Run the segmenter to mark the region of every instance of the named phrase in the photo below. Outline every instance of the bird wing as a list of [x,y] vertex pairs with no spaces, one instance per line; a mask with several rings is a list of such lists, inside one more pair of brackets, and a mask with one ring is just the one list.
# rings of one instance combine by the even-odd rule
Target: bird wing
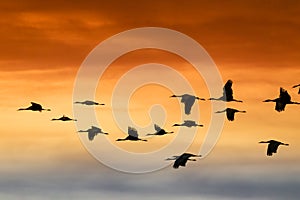
[[33,102],[31,102],[32,106],[33,107],[37,109],[42,109],[42,106],[40,104]]
[[280,94],[279,98],[284,102],[290,102],[291,101],[291,97],[285,89],[281,88],[280,89]]
[[280,142],[275,141],[271,141],[268,146],[267,153],[268,156],[272,156],[273,153],[277,153],[278,146],[280,145]]
[[179,166],[184,166],[182,167],[186,166],[186,161],[187,163],[188,157],[184,154],[182,154],[182,155],[178,157],[175,161],[173,165],[173,168],[179,168]]
[[88,137],[91,142],[97,134],[95,131],[88,131]]
[[185,167],[188,160],[191,156],[196,156],[194,155],[189,153],[185,153],[183,154],[177,158],[175,162],[174,163],[173,168],[179,168],[177,167],[181,166]]
[[228,120],[230,121],[234,121],[234,118],[236,110],[235,109],[227,108],[226,111],[226,115]]
[[191,109],[195,101],[195,97],[190,95],[189,96],[189,97],[184,100],[186,101],[182,102],[185,104],[185,114],[189,115],[191,113]]
[[191,126],[195,124],[195,121],[189,120],[184,120],[184,125],[187,126]]
[[128,127],[128,133],[129,135],[137,138],[138,136],[138,134],[136,129],[132,127]]
[[226,97],[227,102],[228,101],[233,99],[233,93],[232,86],[233,82],[230,80],[228,80],[224,86],[223,89],[223,96]]
[[103,131],[99,128],[94,126],[91,126],[92,130],[96,132],[101,132]]
[[154,128],[157,132],[161,130],[161,127],[156,124],[154,124]]
[[280,99],[279,98],[276,102],[275,106],[275,110],[279,112],[286,110],[285,109],[286,103]]

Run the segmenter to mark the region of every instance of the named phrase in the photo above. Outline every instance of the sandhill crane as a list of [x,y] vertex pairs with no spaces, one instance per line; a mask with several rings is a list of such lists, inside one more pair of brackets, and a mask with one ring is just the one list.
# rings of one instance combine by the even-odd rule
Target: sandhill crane
[[51,111],[50,109],[46,109],[42,108],[42,107],[41,105],[37,103],[31,102],[31,106],[30,106],[26,108],[19,108],[17,111],[27,110],[36,111],[42,112],[43,110],[46,111]]
[[108,135],[108,133],[104,132],[99,128],[94,126],[90,126],[92,127],[86,130],[80,130],[77,132],[87,132],[88,134],[88,138],[91,142],[93,140],[95,136],[99,134],[103,134]]
[[203,127],[203,125],[199,124],[198,125],[195,121],[189,120],[184,120],[184,123],[180,124],[177,124],[177,123],[172,126],[185,126],[189,128],[193,127],[197,127],[198,126]]
[[222,111],[218,111],[214,113],[221,113],[226,112],[227,119],[230,121],[234,121],[235,113],[239,112],[242,113],[246,113],[246,111],[241,111],[236,109],[230,108],[226,108],[226,109]]
[[165,160],[175,160],[174,165],[173,163],[173,168],[177,169],[177,167],[178,169],[180,165],[181,166],[185,167],[188,160],[189,161],[196,161],[196,159],[190,159],[190,157],[201,157],[201,155],[196,155],[188,153],[183,153],[182,155],[178,156],[173,156],[172,158],[168,158]]
[[280,145],[284,145],[287,146],[290,144],[286,144],[275,140],[271,140],[267,141],[262,141],[258,143],[269,143],[268,145],[267,152],[267,156],[272,156],[273,153],[277,153],[277,150]]
[[81,102],[79,101],[73,102],[76,104],[91,105],[105,105],[105,104],[92,101],[88,100],[84,101]]
[[152,134],[147,134],[147,136],[150,135],[162,135],[175,133],[173,131],[169,132],[167,132],[156,124],[154,124],[154,130],[155,128],[156,132]]
[[300,84],[296,85],[294,85],[293,88],[299,87],[298,94],[300,94]]
[[128,140],[135,141],[148,141],[143,139],[138,138],[138,133],[136,129],[132,127],[128,127],[128,136],[126,138],[122,139],[118,139],[115,141],[124,141]]
[[58,118],[53,118],[52,121],[58,120],[63,121],[78,121],[76,119],[72,119],[64,115],[62,117]]
[[276,111],[280,112],[285,110],[286,103],[287,104],[300,104],[300,103],[296,102],[292,102],[291,99],[290,95],[288,93],[285,89],[281,88],[280,89],[280,93],[279,98],[273,99],[269,99],[262,101],[265,102],[276,102],[275,109]]
[[233,93],[232,86],[233,82],[232,80],[228,80],[224,86],[223,89],[223,96],[222,96],[218,98],[209,98],[209,100],[216,100],[229,102],[233,101],[238,102],[242,102],[244,101],[234,99],[233,97]]
[[189,115],[191,113],[191,109],[196,99],[198,100],[202,100],[205,101],[205,99],[203,98],[199,98],[199,97],[187,94],[182,94],[184,95],[174,95],[170,96],[170,98],[175,97],[181,97],[181,103],[183,103],[185,108],[185,114]]

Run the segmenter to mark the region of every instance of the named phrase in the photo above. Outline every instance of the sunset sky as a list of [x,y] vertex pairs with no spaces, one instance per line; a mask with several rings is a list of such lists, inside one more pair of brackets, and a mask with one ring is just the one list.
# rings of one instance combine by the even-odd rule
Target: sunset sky
[[[300,105],[287,105],[286,110],[280,113],[276,112],[274,103],[262,103],[265,99],[278,97],[280,87],[287,89],[293,100],[300,102],[300,94],[292,86],[300,83],[300,2],[295,0],[279,1],[193,1],[174,0],[154,1],[80,1],[68,2],[54,1],[44,2],[30,1],[0,1],[0,41],[2,50],[0,56],[0,93],[1,123],[0,154],[1,162],[0,199],[163,199],[207,199],[211,200],[244,199],[258,200],[265,199],[299,199],[300,171],[300,136],[298,132]],[[185,168],[173,169],[171,163],[164,160],[168,156],[182,154],[181,145],[187,145],[186,151],[197,154],[201,153],[201,147],[209,130],[212,116],[216,115],[211,101],[200,101],[195,103],[190,116],[182,115],[183,107],[179,99],[171,99],[174,90],[184,93],[186,89],[162,64],[188,82],[197,96],[207,99],[222,96],[222,87],[211,97],[204,78],[193,67],[188,61],[171,52],[154,49],[137,50],[123,55],[110,64],[99,80],[95,93],[95,101],[106,104],[95,108],[72,104],[78,100],[84,100],[84,91],[81,99],[74,99],[74,91],[81,67],[90,53],[102,42],[115,35],[127,30],[144,27],[160,27],[180,32],[198,42],[207,52],[215,64],[224,83],[229,79],[233,80],[234,97],[244,103],[230,102],[226,106],[247,111],[246,115],[238,113],[234,122],[225,121],[218,141],[210,153],[196,162],[189,162]],[[125,138],[127,129],[126,118],[127,113],[132,117],[132,124],[148,142],[114,142],[118,138]],[[129,157],[136,154],[144,158],[134,160],[138,165],[153,166],[160,163],[163,168],[150,173],[136,174],[121,172],[135,165],[128,162]],[[270,157],[266,156],[266,144],[257,144],[262,140],[276,139],[291,145],[279,147],[278,153]],[[94,141],[88,141],[87,135],[76,133],[80,129],[87,129],[92,125],[99,126],[110,135],[97,135]],[[51,108],[51,112],[16,112],[18,108],[29,106],[31,101],[40,103],[46,108]],[[175,134],[159,137],[145,137],[147,133],[154,132],[154,122]],[[203,124],[203,128],[183,128],[171,127],[175,123],[180,123],[186,119],[191,119]],[[158,78],[177,88],[156,84],[138,85],[139,81]],[[79,123],[70,122],[50,121],[63,115],[81,118]],[[76,115],[75,110],[94,113],[98,120],[91,122],[92,117]],[[101,157],[112,162],[116,167],[110,167],[96,159]],[[166,152],[158,157],[146,156],[165,148]],[[133,41],[129,39],[120,41],[120,45],[131,46]],[[125,89],[136,87],[129,100]],[[114,146],[113,151],[102,144],[105,140]],[[119,82],[124,89],[117,93],[114,89]],[[112,48],[107,52],[108,56],[116,51]],[[128,157],[120,156],[119,152],[125,152]],[[90,79],[87,76],[87,87]]]

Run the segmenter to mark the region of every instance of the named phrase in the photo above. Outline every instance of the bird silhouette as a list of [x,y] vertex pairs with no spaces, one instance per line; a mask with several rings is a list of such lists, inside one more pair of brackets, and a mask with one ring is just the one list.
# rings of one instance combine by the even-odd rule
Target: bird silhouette
[[172,158],[168,158],[165,160],[175,160],[174,165],[173,163],[173,168],[175,169],[179,168],[179,166],[185,167],[188,160],[189,161],[196,161],[196,159],[190,159],[190,157],[201,157],[201,155],[196,155],[188,153],[183,153],[182,155],[178,156],[173,156]]
[[105,104],[92,101],[88,100],[84,101],[81,101],[83,102],[77,101],[73,103],[78,104],[88,105],[90,106],[91,105],[105,105]]
[[205,101],[205,99],[203,98],[199,98],[199,97],[188,94],[185,94],[181,95],[174,95],[170,96],[170,98],[175,97],[181,97],[181,103],[183,103],[185,108],[185,114],[188,115],[191,113],[191,109],[196,99],[198,100],[202,100]]
[[233,101],[238,102],[242,102],[244,101],[234,99],[233,97],[233,93],[232,86],[233,82],[232,80],[228,80],[224,86],[223,89],[223,96],[222,96],[218,98],[210,98],[207,100],[215,100],[229,102]]
[[148,140],[138,138],[138,133],[136,129],[132,127],[128,127],[128,136],[126,138],[120,139],[115,140],[118,141],[124,141],[128,140],[135,141],[146,141]]
[[217,113],[221,113],[226,112],[227,119],[230,121],[234,121],[235,113],[239,112],[242,113],[246,113],[246,111],[241,111],[236,109],[230,108],[226,108],[225,110],[214,112]]
[[290,144],[286,144],[275,140],[271,140],[267,141],[262,141],[258,143],[269,143],[268,145],[267,152],[267,156],[272,156],[273,153],[277,153],[277,150],[280,145],[284,145],[287,146]]
[[280,93],[279,98],[273,99],[269,99],[262,101],[265,102],[276,102],[275,109],[276,111],[280,112],[285,110],[286,103],[287,104],[300,104],[299,102],[293,102],[291,101],[291,97],[285,89],[281,88],[280,89]]
[[92,127],[86,130],[80,130],[77,132],[87,132],[88,134],[88,138],[91,142],[93,140],[95,136],[99,134],[103,134],[108,135],[108,133],[104,132],[99,128],[94,126],[90,126]]
[[58,118],[53,118],[52,121],[58,120],[63,121],[78,121],[76,119],[72,119],[64,115],[62,117]]
[[300,84],[296,85],[294,85],[293,88],[299,87],[298,94],[300,94]]
[[167,132],[156,124],[154,124],[154,130],[155,128],[156,132],[152,134],[147,134],[147,136],[150,135],[162,135],[175,133],[173,131],[169,132]]
[[28,110],[35,111],[43,112],[41,111],[51,111],[51,109],[46,109],[42,108],[42,107],[41,105],[37,103],[31,102],[31,106],[30,106],[26,108],[20,108],[16,111]]
[[185,126],[189,128],[193,127],[197,127],[198,126],[203,127],[203,125],[199,124],[198,125],[195,121],[189,120],[184,120],[184,123],[180,124],[177,124],[177,123],[172,126]]

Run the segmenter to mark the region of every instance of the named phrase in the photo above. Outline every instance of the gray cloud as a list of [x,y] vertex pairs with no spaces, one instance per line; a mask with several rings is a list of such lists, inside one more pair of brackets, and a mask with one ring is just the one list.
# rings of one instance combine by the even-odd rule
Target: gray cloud
[[0,198],[17,199],[57,199],[101,199],[99,198],[114,199],[118,198],[127,199],[189,199],[193,198],[221,200],[226,199],[291,199],[299,199],[300,195],[299,187],[300,183],[299,176],[300,170],[294,168],[287,170],[284,165],[273,166],[271,170],[267,165],[224,165],[220,166],[196,165],[190,165],[185,169],[173,170],[171,167],[158,172],[142,175],[133,175],[121,173],[97,166],[90,166],[82,164],[78,167],[67,170],[68,166],[60,166],[49,171],[43,171],[27,173],[26,171],[13,174],[2,174],[0,184]]

